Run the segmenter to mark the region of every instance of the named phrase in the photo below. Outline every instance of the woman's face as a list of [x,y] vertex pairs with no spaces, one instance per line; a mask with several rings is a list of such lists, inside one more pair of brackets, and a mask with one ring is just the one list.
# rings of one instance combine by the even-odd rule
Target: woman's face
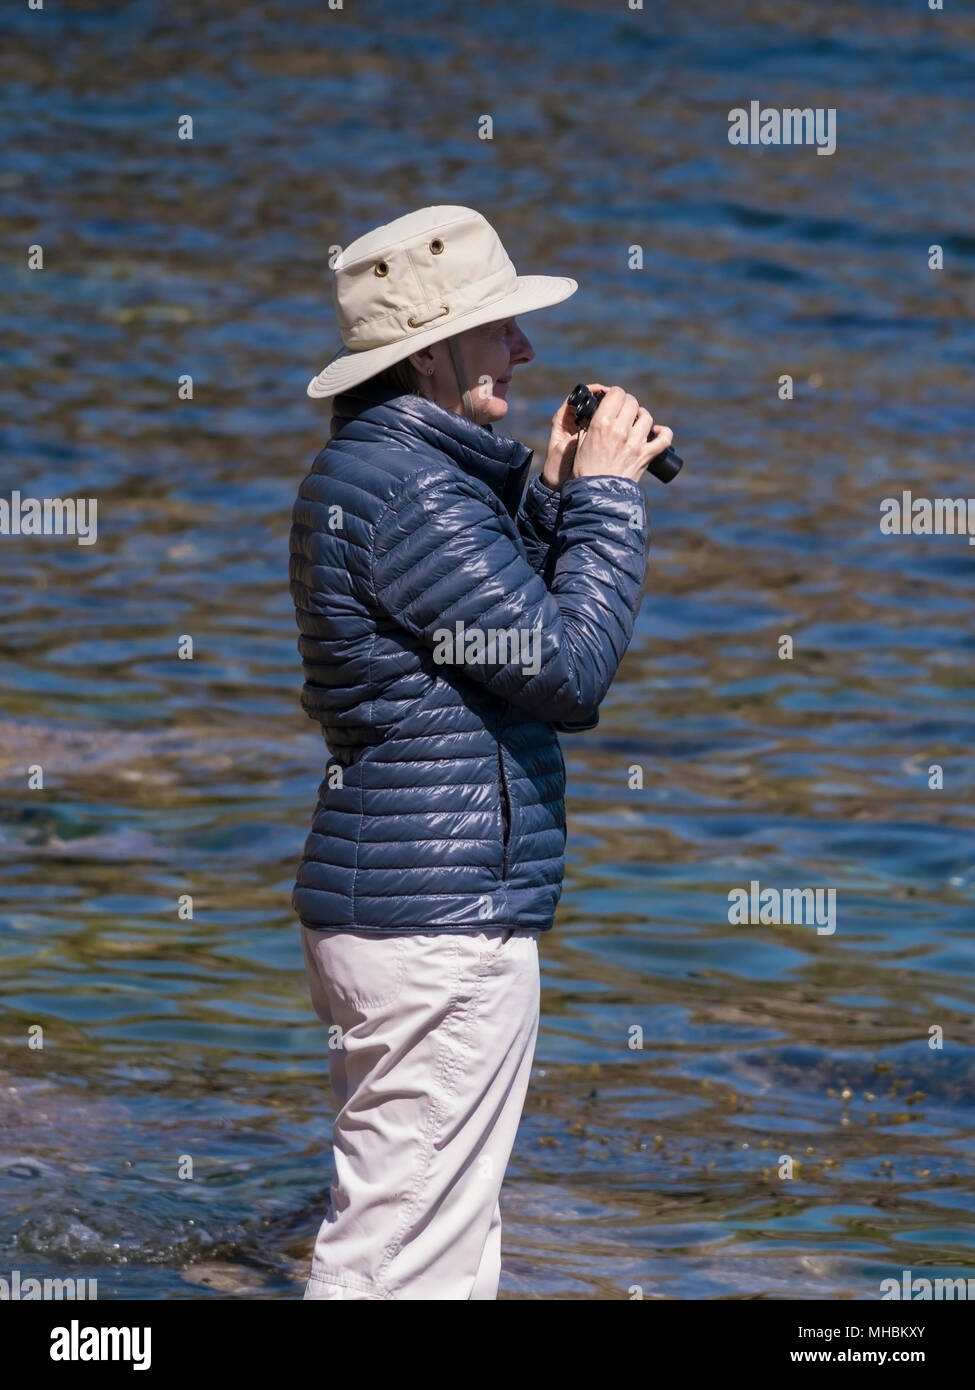
[[[507,397],[513,372],[518,365],[530,362],[535,356],[532,346],[515,319],[511,317],[476,327],[456,335],[465,368],[467,388],[471,395],[478,424],[489,424],[502,419],[508,409]],[[439,342],[427,349],[434,372],[426,378],[432,390],[432,396],[436,403],[462,415],[463,407],[450,353],[445,342]]]

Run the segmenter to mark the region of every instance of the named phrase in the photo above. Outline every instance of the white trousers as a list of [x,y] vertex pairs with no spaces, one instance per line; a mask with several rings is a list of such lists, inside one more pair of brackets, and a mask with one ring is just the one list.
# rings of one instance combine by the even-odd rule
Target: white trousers
[[435,932],[398,936],[300,928],[311,999],[317,1015],[329,1028],[330,1073],[337,1111],[333,1129],[334,1182],[329,1209],[317,1236],[305,1299],[496,1300],[501,1270],[500,1189],[512,1150],[528,1086],[539,1021],[538,931],[495,927],[471,933]]

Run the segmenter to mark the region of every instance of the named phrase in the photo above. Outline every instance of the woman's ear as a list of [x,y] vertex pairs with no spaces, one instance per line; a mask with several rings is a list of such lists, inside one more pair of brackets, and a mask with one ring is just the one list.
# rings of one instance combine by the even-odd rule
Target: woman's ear
[[428,376],[432,373],[435,363],[434,356],[430,346],[410,355],[408,359],[421,376]]

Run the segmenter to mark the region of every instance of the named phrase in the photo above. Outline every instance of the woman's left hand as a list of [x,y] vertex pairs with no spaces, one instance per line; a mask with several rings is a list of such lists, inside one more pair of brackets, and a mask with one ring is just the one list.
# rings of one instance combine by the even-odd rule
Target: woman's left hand
[[571,477],[574,457],[579,437],[579,432],[574,423],[574,414],[568,407],[568,397],[552,417],[552,425],[546,460],[541,473],[542,481],[552,490],[560,490],[563,483]]

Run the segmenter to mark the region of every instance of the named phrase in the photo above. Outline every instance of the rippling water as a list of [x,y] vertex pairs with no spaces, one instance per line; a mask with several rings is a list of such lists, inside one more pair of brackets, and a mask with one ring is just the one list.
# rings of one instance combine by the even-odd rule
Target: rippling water
[[[325,267],[327,248],[417,205],[461,201],[495,221],[520,270],[575,274],[581,291],[563,307],[523,319],[538,358],[519,378],[507,427],[541,451],[554,406],[577,379],[626,382],[673,428],[688,467],[669,489],[651,483],[652,561],[638,633],[595,732],[562,739],[569,773],[569,862],[556,929],[543,938],[543,1020],[530,1094],[507,1182],[504,1297],[657,1297],[878,1297],[880,1279],[910,1267],[960,1276],[975,1266],[973,840],[972,579],[975,553],[962,538],[880,535],[879,502],[887,495],[964,496],[971,490],[975,19],[887,3],[702,3],[687,8],[480,3],[463,20],[447,5],[208,4],[71,5],[11,15],[4,67],[2,495],[98,497],[98,543],[1,537],[0,845],[3,1024],[0,1034],[0,1243],[20,1271],[98,1276],[101,1297],[195,1298],[208,1292],[298,1298],[329,1179],[327,1041],[308,1001],[289,895],[325,756],[304,714],[286,555],[291,502],[328,428],[303,387],[336,348]],[[837,153],[728,145],[728,110],[750,102],[837,108]],[[727,893],[751,882],[837,889],[837,928],[729,925]],[[44,271],[25,268],[30,244],[44,245]],[[494,116],[494,141],[475,138],[483,113]],[[182,114],[193,115],[193,142],[175,138]],[[944,246],[944,270],[927,269],[930,245]]]

